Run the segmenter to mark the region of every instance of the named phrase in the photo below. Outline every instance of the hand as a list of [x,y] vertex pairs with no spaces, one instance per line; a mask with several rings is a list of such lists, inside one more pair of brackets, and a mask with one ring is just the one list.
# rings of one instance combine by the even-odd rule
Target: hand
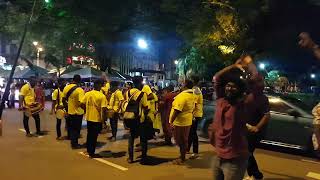
[[23,111],[24,109],[24,107],[20,106],[19,105],[18,111]]
[[259,129],[255,126],[247,126],[249,132],[254,133],[258,133],[259,131]]
[[300,32],[299,39],[300,37],[299,44],[302,48],[306,48],[311,49],[315,47],[316,45],[310,36],[309,33],[305,32],[302,32],[301,34]]
[[170,126],[173,130],[174,128],[174,124],[170,122]]

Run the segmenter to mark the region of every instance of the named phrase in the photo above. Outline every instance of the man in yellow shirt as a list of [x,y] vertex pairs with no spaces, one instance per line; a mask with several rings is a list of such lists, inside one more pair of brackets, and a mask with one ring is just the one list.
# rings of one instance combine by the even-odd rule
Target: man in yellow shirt
[[193,90],[193,82],[189,80],[185,80],[184,90],[179,94],[176,96],[172,104],[172,107],[170,115],[169,122],[173,127],[174,125],[174,135],[176,143],[179,146],[180,150],[180,159],[175,160],[173,163],[179,165],[184,163],[188,144],[188,139],[190,128],[192,124],[193,114],[195,107],[195,98]]
[[[65,82],[63,79],[59,79],[57,85],[57,89],[54,90],[52,94],[52,106],[51,113],[55,112],[57,121],[56,126],[57,140],[63,140],[63,138],[61,135],[61,122],[62,120],[59,114],[57,113],[61,113],[65,112],[65,108],[64,110],[62,99],[63,101],[63,90],[65,86]],[[70,138],[69,136],[68,138]]]
[[81,80],[81,79],[80,75],[74,75],[73,80],[70,84],[65,87],[63,91],[63,99],[65,108],[67,111],[67,119],[66,117],[67,122],[68,134],[70,135],[71,143],[71,148],[74,149],[80,149],[81,147],[78,142],[78,137],[79,139],[81,129],[83,116],[84,112],[83,107],[82,109],[80,105],[80,101],[84,96],[84,90],[80,87],[79,87]]
[[[29,79],[29,83],[24,84],[20,90],[19,103],[19,110],[23,110],[27,108],[29,108],[33,105],[36,104],[35,97],[35,93],[34,88],[37,82],[34,76]],[[32,137],[31,133],[30,132],[29,125],[28,120],[29,122],[29,118],[26,113],[27,112],[23,112],[23,120],[24,128],[26,132],[26,136],[28,137]],[[34,118],[36,126],[36,135],[43,135],[43,134],[40,130],[40,118],[39,113],[35,113],[31,115]]]
[[95,154],[95,150],[99,133],[102,127],[102,122],[104,114],[105,115],[104,111],[105,111],[107,107],[107,103],[105,95],[101,92],[100,91],[103,84],[103,80],[96,80],[94,83],[94,90],[92,90],[86,93],[84,97],[82,98],[81,103],[84,107],[86,109],[85,118],[87,121],[87,143],[86,141],[87,147],[87,152],[90,158],[97,158],[101,156],[97,154]]
[[108,140],[115,141],[116,141],[118,122],[119,117],[120,113],[120,106],[124,99],[123,95],[121,90],[119,90],[119,82],[115,81],[112,81],[110,84],[110,90],[112,93],[109,104],[108,109],[115,111],[113,117],[110,118],[110,122],[112,131],[112,136],[108,138],[110,139]]
[[127,100],[131,99],[129,103],[136,102],[138,103],[139,114],[137,118],[135,119],[129,120],[125,120],[126,126],[130,128],[130,135],[128,141],[128,150],[129,154],[128,161],[129,163],[133,163],[134,140],[139,134],[140,136],[140,142],[142,150],[142,154],[140,163],[142,164],[146,164],[147,158],[147,136],[146,132],[147,132],[145,124],[145,117],[148,113],[149,110],[148,107],[147,95],[141,91],[143,87],[142,83],[143,79],[142,77],[135,77],[134,76],[133,81],[134,88],[130,89],[125,95]]
[[192,144],[193,146],[193,153],[190,158],[193,159],[194,159],[198,158],[199,148],[198,138],[197,131],[198,124],[199,122],[202,118],[203,114],[203,96],[201,91],[199,87],[198,88],[199,81],[199,77],[197,76],[192,76],[191,78],[194,84],[194,85],[193,89],[196,100],[195,101],[195,108],[193,114],[194,118],[193,119],[192,124],[189,135],[188,141],[188,145],[187,152],[190,152],[191,146]]

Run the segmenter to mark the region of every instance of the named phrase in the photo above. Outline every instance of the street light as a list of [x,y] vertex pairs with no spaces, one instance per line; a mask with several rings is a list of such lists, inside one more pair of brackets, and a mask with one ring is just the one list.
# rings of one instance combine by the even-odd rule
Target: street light
[[34,46],[37,46],[38,44],[37,40],[36,42],[35,40],[33,43]]
[[143,49],[147,49],[148,47],[148,43],[146,42],[147,41],[141,38],[139,39],[138,39],[137,43],[139,48]]
[[259,66],[260,69],[263,70],[265,69],[265,64],[264,63],[260,63]]
[[310,76],[313,80],[314,79],[316,78],[316,75],[312,73]]
[[40,51],[41,53],[44,49],[42,47],[38,47],[40,46],[38,42],[36,41],[34,41],[33,44],[37,49],[37,66],[41,65],[40,64]]
[[175,60],[174,63],[176,65],[178,65],[179,61],[177,60]]

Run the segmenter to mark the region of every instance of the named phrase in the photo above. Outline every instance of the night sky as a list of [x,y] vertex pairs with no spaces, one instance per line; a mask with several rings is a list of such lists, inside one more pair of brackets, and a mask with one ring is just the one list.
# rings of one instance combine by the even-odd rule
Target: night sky
[[269,12],[260,18],[256,23],[253,34],[258,42],[257,50],[268,55],[265,61],[268,61],[272,67],[282,69],[291,74],[300,74],[310,70],[314,65],[313,69],[316,68],[320,69],[320,61],[318,62],[309,51],[302,49],[298,46],[298,34],[303,31],[309,32],[316,41],[320,43],[320,5],[312,4],[307,0],[272,0]]

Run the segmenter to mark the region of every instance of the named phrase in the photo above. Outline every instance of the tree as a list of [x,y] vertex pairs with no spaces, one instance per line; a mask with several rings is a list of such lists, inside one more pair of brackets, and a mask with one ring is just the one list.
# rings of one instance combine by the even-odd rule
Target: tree
[[58,75],[59,78],[61,74],[60,68],[61,70],[61,68],[64,63],[65,62],[61,59],[58,59],[58,58],[51,54],[48,54],[48,52],[44,58],[44,61],[51,64],[55,67],[56,67]]

